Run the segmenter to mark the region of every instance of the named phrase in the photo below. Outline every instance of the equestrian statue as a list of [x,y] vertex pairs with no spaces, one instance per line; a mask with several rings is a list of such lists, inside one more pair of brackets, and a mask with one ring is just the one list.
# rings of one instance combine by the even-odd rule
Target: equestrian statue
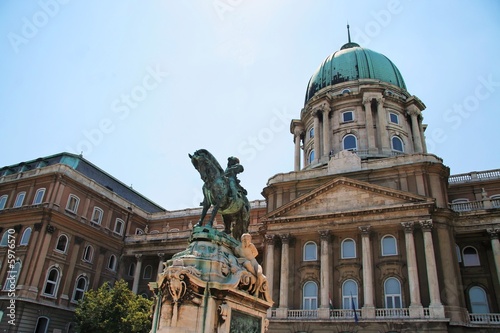
[[194,227],[202,226],[209,208],[213,206],[212,212],[209,220],[206,225],[212,227],[216,215],[219,211],[223,218],[225,228],[224,232],[229,235],[238,240],[243,234],[248,232],[249,219],[250,215],[250,206],[246,196],[247,192],[240,184],[240,180],[237,179],[237,174],[243,172],[243,167],[239,162],[238,158],[234,157],[228,157],[227,169],[223,170],[219,163],[211,153],[204,149],[198,149],[193,155],[188,154],[195,169],[199,172],[204,184],[202,188],[204,197],[203,203],[199,204],[203,207],[200,219]]

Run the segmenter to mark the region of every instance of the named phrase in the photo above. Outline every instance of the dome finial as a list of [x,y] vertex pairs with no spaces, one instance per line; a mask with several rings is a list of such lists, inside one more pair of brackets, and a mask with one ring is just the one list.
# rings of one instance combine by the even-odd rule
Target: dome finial
[[350,34],[349,25],[347,21],[347,25],[348,39],[348,43],[351,43],[351,39]]

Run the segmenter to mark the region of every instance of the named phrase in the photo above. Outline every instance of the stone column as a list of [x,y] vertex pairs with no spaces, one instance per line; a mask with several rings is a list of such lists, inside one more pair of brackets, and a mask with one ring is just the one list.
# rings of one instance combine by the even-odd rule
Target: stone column
[[290,234],[282,234],[281,237],[282,242],[281,261],[280,289],[279,306],[277,310],[277,317],[282,318],[287,318],[288,314],[288,299],[289,281],[288,277],[289,271],[289,248]]
[[274,268],[274,252],[275,240],[274,235],[265,235],[266,250],[265,269],[265,273],[267,280],[269,294],[272,298],[273,296]]
[[[31,267],[31,262],[36,260],[34,253],[36,253],[35,248],[39,245],[40,232],[42,228],[42,223],[35,223],[32,230],[32,234],[30,238],[30,246],[28,246],[28,250],[23,262],[22,261],[22,266],[26,267],[26,269],[21,269],[18,280],[17,284],[17,288],[23,289],[27,279],[29,270],[27,267]],[[7,259],[3,261],[7,264]],[[8,254],[8,252],[5,253]]]
[[[84,239],[78,236],[74,236],[74,245],[71,251],[71,257],[68,268],[66,276],[64,277],[64,281],[62,285],[62,290],[61,299],[70,302],[70,287],[74,277],[73,275],[75,271],[75,267],[79,260],[78,258],[80,254],[80,248],[84,241]],[[99,278],[96,276],[97,280]]]
[[410,317],[415,318],[423,318],[423,308],[421,303],[420,290],[419,284],[417,263],[413,232],[414,224],[413,222],[403,222],[402,225],[404,229],[405,233],[405,240],[407,261],[408,273],[409,286],[410,294]]
[[413,141],[414,151],[417,153],[422,153],[423,149],[422,148],[422,138],[420,132],[419,118],[420,114],[420,110],[414,106],[410,108],[407,111],[411,118],[412,128]]
[[495,265],[497,276],[497,278],[500,285],[500,246],[499,235],[500,229],[496,228],[488,229],[487,230],[491,238],[491,243]]
[[327,231],[320,231],[321,246],[320,267],[320,286],[321,290],[320,294],[321,300],[320,298],[321,304],[320,302],[319,317],[322,318],[329,318],[330,314],[329,307],[329,299],[330,277],[330,257],[329,252],[330,238],[330,231],[326,230]]
[[384,98],[377,98],[377,108],[378,124],[378,128],[380,140],[380,148],[383,153],[389,153],[392,151],[387,129],[387,117],[386,112],[384,106]]
[[158,253],[159,261],[157,272],[157,276],[158,275],[162,273],[163,273],[165,260],[165,253]]
[[425,254],[427,273],[428,284],[429,288],[430,300],[430,304],[429,306],[431,318],[444,318],[444,308],[441,302],[440,297],[439,283],[438,281],[437,268],[434,250],[432,235],[432,227],[433,223],[431,219],[419,221],[423,231],[424,241]]
[[371,98],[367,98],[363,100],[363,103],[365,111],[365,118],[367,134],[367,139],[368,151],[371,153],[376,153],[378,149],[377,150],[375,139],[375,134],[371,104],[372,99]]
[[142,268],[142,254],[136,254],[135,256],[137,260],[135,269],[133,283],[132,288],[132,292],[137,295],[138,289]]
[[298,128],[296,127],[294,130],[294,141],[295,145],[294,154],[294,171],[299,171],[300,169],[300,147],[301,137],[302,131]]
[[321,156],[320,150],[319,123],[318,111],[314,110],[312,114],[314,118],[314,155],[315,153],[314,163],[319,163],[319,160]]
[[374,293],[373,270],[373,264],[371,248],[370,239],[370,226],[363,226],[359,228],[362,234],[362,253],[363,275],[363,288],[364,304],[362,308],[362,318],[375,318]]
[[93,285],[92,289],[98,289],[100,285],[100,280],[102,269],[104,266],[104,259],[107,252],[106,248],[100,247],[99,250],[99,255],[97,261],[96,267],[96,271],[94,277]]
[[330,124],[329,117],[330,107],[326,106],[323,109],[323,159],[326,161],[330,160],[329,159],[329,155],[331,148],[331,141]]
[[[32,268],[34,267],[34,271],[30,279],[29,291],[38,294],[38,287],[43,280],[45,275],[44,269],[46,261],[47,254],[51,254],[53,252],[48,250],[51,244],[51,239],[55,229],[50,223],[49,219],[45,228],[45,235],[39,235],[44,240],[41,242],[41,246],[37,252],[38,257],[35,263]],[[21,267],[21,271],[24,269]]]

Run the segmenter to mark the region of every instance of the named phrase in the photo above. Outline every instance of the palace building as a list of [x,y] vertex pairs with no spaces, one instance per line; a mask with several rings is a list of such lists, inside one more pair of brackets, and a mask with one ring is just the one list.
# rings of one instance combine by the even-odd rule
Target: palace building
[[[427,152],[422,114],[426,107],[418,97],[410,94],[396,65],[384,55],[362,47],[350,41],[326,58],[307,84],[304,105],[290,126],[295,146],[293,171],[272,175],[262,193],[264,199],[251,202],[250,234],[259,251],[258,260],[264,270],[274,305],[268,312],[269,332],[497,332],[500,328],[500,169],[453,175],[439,157]],[[0,168],[0,332],[74,332],[73,311],[86,290],[97,288],[105,282],[124,278],[134,292],[149,297],[153,296],[148,287],[171,257],[184,249],[201,212],[199,207],[173,211],[166,210],[80,156],[66,152]],[[214,227],[223,230],[222,220],[218,216]]]

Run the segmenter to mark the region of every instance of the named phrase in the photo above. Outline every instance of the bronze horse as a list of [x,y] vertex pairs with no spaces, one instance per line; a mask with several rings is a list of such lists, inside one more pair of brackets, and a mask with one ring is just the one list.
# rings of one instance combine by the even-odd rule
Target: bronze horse
[[[205,149],[199,149],[193,155],[188,154],[195,169],[199,172],[204,184],[202,188],[204,199],[201,204],[203,208],[202,213],[198,222],[195,226],[201,226],[209,208],[213,206],[211,216],[206,226],[212,227],[215,216],[219,210],[223,218],[225,228],[224,232],[239,240],[242,234],[248,232],[249,216],[250,206],[246,196],[246,192],[238,183],[235,174],[230,172],[230,167],[224,171],[213,155]],[[241,170],[240,173],[243,169],[240,165]]]

